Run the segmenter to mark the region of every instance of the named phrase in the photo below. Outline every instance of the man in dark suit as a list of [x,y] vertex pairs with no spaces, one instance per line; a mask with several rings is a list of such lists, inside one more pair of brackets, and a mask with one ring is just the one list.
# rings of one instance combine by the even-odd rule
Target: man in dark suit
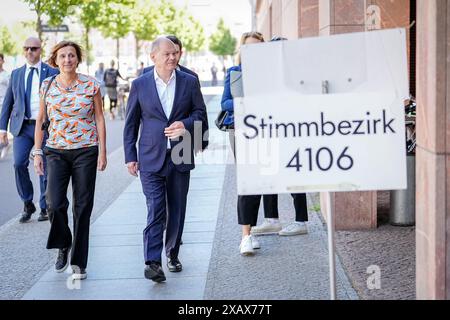
[[[129,96],[124,131],[124,141],[125,161],[130,174],[135,176],[139,173],[148,208],[147,225],[144,232],[145,277],[156,282],[166,281],[161,265],[161,256],[163,248],[163,232],[166,225],[165,248],[169,272],[179,272],[183,269],[178,256],[185,215],[190,176],[190,170],[194,169],[193,138],[195,122],[204,123],[207,119],[206,109],[198,82],[193,76],[177,70],[177,49],[171,41],[164,37],[160,37],[153,42],[151,56],[155,66],[152,72],[148,72],[133,81]],[[135,146],[140,135],[138,150]]]
[[[60,72],[56,69],[52,68],[41,61],[41,43],[39,39],[31,37],[26,40],[23,48],[27,63],[20,68],[13,70],[8,88],[3,103],[0,116],[0,143],[8,144],[7,134],[8,124],[9,122],[9,130],[14,137],[13,144],[13,148],[15,175],[16,185],[19,195],[24,203],[24,209],[21,217],[19,221],[22,223],[29,221],[32,215],[36,210],[33,200],[33,185],[30,179],[28,168],[30,152],[34,144],[35,120],[38,114],[40,101],[39,93],[40,87],[44,79]],[[46,184],[46,175],[40,177],[40,206],[41,210],[38,221],[44,221],[49,219],[46,210],[45,194]]]

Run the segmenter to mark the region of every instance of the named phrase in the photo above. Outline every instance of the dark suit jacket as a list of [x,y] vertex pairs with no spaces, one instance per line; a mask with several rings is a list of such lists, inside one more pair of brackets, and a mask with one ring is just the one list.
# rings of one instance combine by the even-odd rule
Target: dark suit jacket
[[[159,98],[153,72],[148,72],[133,81],[128,100],[124,132],[124,141],[125,163],[138,161],[140,171],[157,172],[162,168],[166,157],[167,139],[164,134],[164,129],[176,121],[181,121],[193,138],[194,122],[207,123],[206,109],[198,82],[193,76],[176,70],[176,89],[172,111],[168,119],[165,114]],[[186,149],[191,155],[184,155],[190,159],[180,164],[175,164],[178,171],[183,172],[191,170],[195,167],[193,149],[194,143],[192,140]],[[179,143],[183,142],[183,137],[176,141],[171,140],[172,150]],[[137,150],[136,145],[139,133],[140,137]]]
[[[7,91],[3,103],[0,116],[0,130],[7,130],[8,126],[8,122],[10,122],[9,130],[13,136],[17,136],[21,130],[25,116],[25,79],[26,65],[14,70],[13,70]],[[59,70],[51,67],[44,63],[41,63],[41,70],[39,71],[40,79],[40,85],[47,78],[59,73]]]
[[[204,137],[204,141],[202,138],[202,146],[195,149],[195,153],[206,149],[209,143],[209,135],[208,130],[209,126],[207,122],[207,121],[203,123],[202,122],[202,126],[201,131],[199,130],[196,131],[196,136],[201,134],[202,137]],[[193,76],[197,79],[199,87],[200,85],[201,87],[198,75],[198,74],[191,70],[183,66],[179,65],[180,71],[187,73]],[[153,72],[154,66],[150,66],[143,69],[143,71],[142,75],[147,73],[151,71],[152,72]]]

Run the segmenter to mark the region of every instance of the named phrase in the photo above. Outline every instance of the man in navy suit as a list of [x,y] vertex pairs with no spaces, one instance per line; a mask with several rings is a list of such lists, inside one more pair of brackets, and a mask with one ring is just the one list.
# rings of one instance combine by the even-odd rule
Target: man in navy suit
[[[33,200],[33,185],[30,179],[28,168],[30,152],[34,144],[35,120],[38,114],[40,101],[39,93],[40,87],[44,79],[60,72],[56,69],[52,68],[41,61],[41,43],[39,39],[31,37],[26,40],[23,48],[27,63],[20,68],[13,70],[8,88],[2,106],[0,118],[0,143],[8,144],[7,134],[8,124],[9,122],[9,130],[14,137],[13,144],[13,148],[15,175],[16,185],[19,195],[24,203],[24,209],[21,217],[19,221],[22,223],[29,221],[32,215],[36,210]],[[46,210],[45,194],[46,184],[46,175],[40,177],[40,206],[41,210],[38,221],[44,221],[49,219]]]
[[[207,122],[206,109],[197,79],[189,74],[177,70],[177,49],[172,41],[164,37],[160,37],[153,42],[151,56],[155,66],[152,73],[150,71],[133,81],[129,96],[124,131],[124,142],[125,160],[129,173],[134,176],[138,176],[138,170],[146,199],[148,212],[147,219],[147,226],[144,231],[145,277],[159,283],[166,280],[161,264],[161,256],[163,249],[163,233],[166,225],[165,247],[168,269],[172,272],[179,272],[183,269],[178,256],[185,215],[190,176],[190,170],[194,169],[193,139],[194,125]],[[139,143],[136,147],[139,135]]]

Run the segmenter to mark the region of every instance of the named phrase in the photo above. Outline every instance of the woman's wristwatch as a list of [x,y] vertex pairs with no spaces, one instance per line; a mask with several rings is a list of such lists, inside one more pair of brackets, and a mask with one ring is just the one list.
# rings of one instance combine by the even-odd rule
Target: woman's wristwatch
[[41,149],[36,149],[32,151],[32,155],[33,157],[37,155],[43,156],[43,150]]

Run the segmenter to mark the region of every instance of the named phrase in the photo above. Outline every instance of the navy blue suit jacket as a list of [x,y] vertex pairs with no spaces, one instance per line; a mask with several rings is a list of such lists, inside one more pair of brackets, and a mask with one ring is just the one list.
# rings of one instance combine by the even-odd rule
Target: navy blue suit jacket
[[[134,162],[139,162],[139,170],[156,173],[161,169],[165,161],[167,146],[167,139],[164,134],[164,129],[176,121],[181,121],[189,132],[193,136],[195,120],[207,124],[207,115],[204,100],[197,79],[190,75],[176,70],[176,83],[175,96],[172,111],[168,119],[165,114],[159,98],[153,72],[147,72],[133,81],[128,100],[124,131],[124,141],[125,163]],[[193,138],[186,151],[190,151],[188,163],[175,164],[178,171],[183,172],[191,170],[195,167],[193,147],[194,143]],[[183,137],[176,141],[171,140],[171,147],[175,148],[177,144],[183,142]],[[139,136],[138,151],[136,145]]]
[[[13,70],[7,91],[3,103],[0,116],[0,130],[7,130],[9,121],[10,124],[9,130],[14,137],[15,136],[19,135],[22,127],[25,116],[25,79],[26,65],[14,70]],[[41,63],[41,70],[39,71],[40,79],[40,85],[47,78],[59,73],[59,70],[51,67],[45,63]]]
[[[209,143],[209,134],[208,130],[209,126],[207,120],[202,124],[202,131],[196,131],[196,135],[200,135],[201,134],[204,139],[202,139],[202,144],[201,148],[196,148],[195,152],[201,151],[207,148]],[[179,65],[180,71],[181,71],[193,76],[197,79],[199,87],[200,86],[201,86],[198,74],[191,70],[183,66]],[[142,75],[143,75],[151,71],[153,74],[154,66],[150,66],[143,69],[143,71]]]

